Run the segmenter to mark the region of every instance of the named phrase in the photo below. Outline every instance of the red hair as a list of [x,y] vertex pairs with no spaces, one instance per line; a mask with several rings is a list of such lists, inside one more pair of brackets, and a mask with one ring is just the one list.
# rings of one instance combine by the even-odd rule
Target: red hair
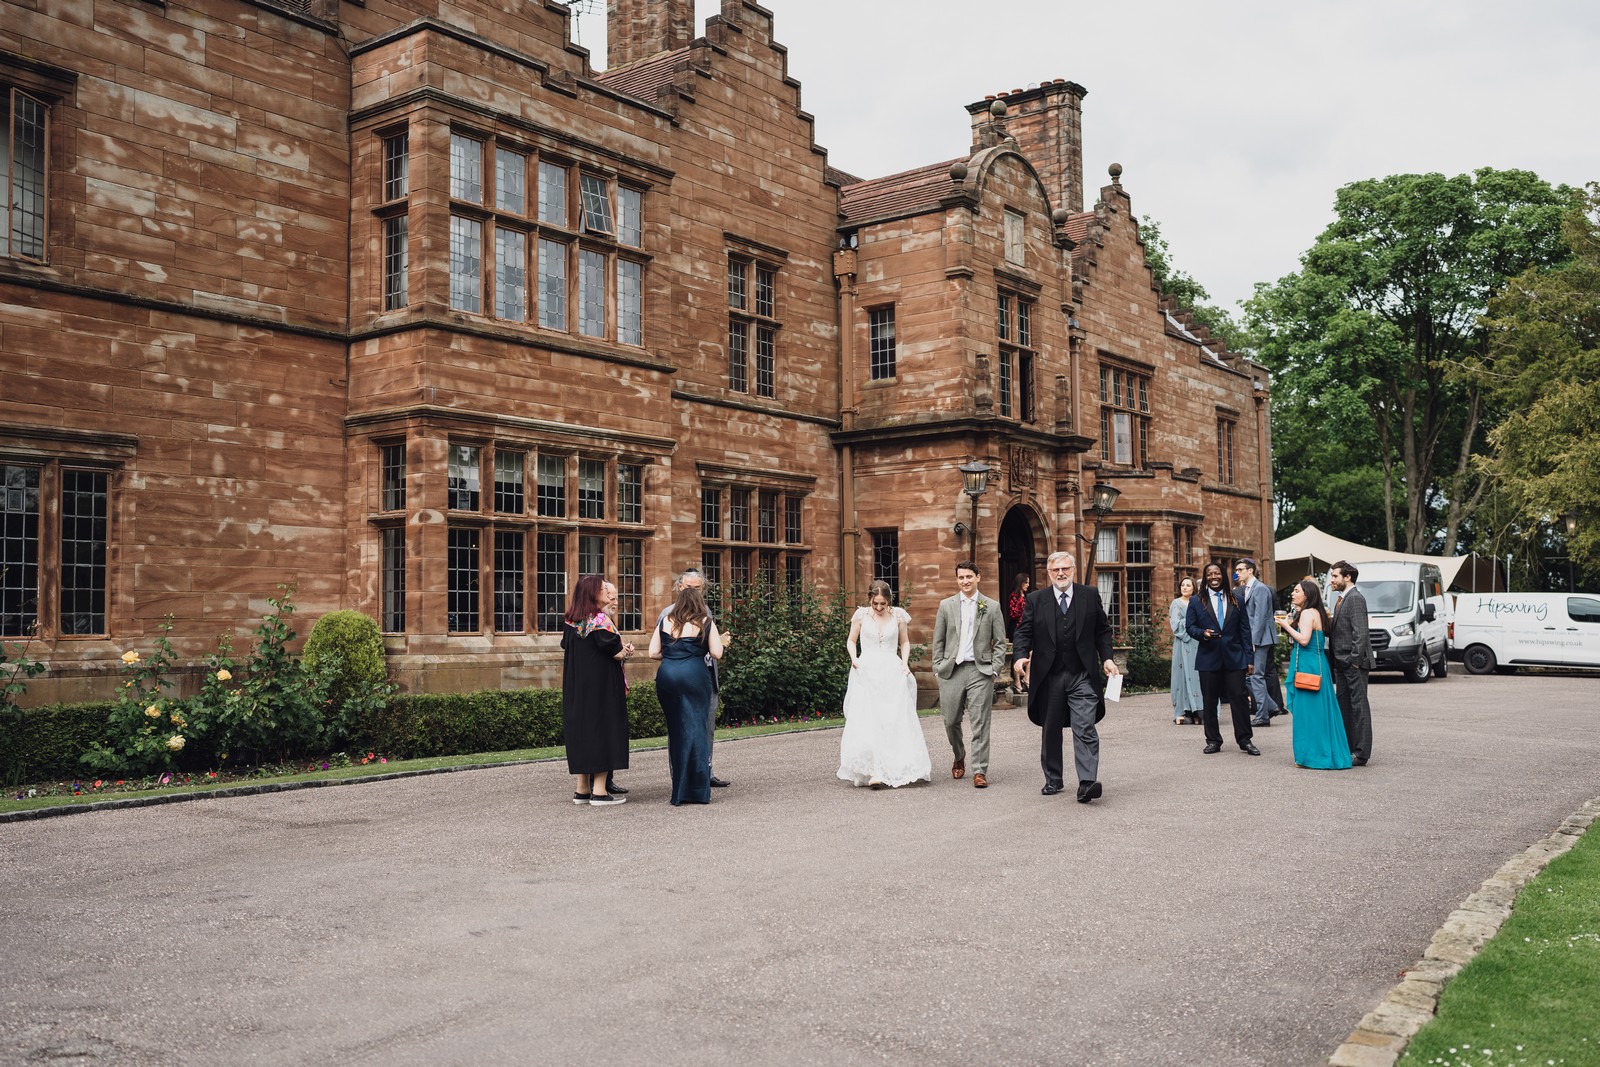
[[585,575],[579,579],[572,593],[565,619],[567,623],[577,624],[600,612],[601,608],[601,597],[604,580],[600,575]]

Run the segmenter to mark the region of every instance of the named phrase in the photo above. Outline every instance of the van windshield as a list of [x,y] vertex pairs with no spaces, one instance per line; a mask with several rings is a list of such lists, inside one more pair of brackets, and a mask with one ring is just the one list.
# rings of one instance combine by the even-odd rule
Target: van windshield
[[1372,614],[1395,614],[1407,612],[1411,609],[1416,588],[1416,583],[1410,581],[1393,580],[1361,583],[1359,587],[1364,593],[1368,604],[1368,611]]

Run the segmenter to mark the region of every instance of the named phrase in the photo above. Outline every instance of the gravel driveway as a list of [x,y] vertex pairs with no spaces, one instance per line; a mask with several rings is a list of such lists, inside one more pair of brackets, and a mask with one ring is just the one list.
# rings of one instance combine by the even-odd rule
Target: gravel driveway
[[706,807],[669,807],[665,752],[635,753],[626,806],[574,808],[562,763],[0,824],[0,1063],[211,1064],[875,1064],[1320,1065],[1423,948],[1449,911],[1500,865],[1600,791],[1600,677],[1451,676],[1422,686],[1375,679],[1373,763],[1341,773],[1294,768],[1287,719],[1256,733],[1263,756],[1203,755],[1200,728],[1172,726],[1165,694],[1125,699],[1102,725],[1104,799],[1088,806],[1039,794],[1038,735],[1019,708],[996,711],[991,789],[948,778],[949,750],[937,718],[923,720],[937,776],[932,784],[874,793],[834,780],[839,732],[831,730],[718,744],[716,770],[734,783]]

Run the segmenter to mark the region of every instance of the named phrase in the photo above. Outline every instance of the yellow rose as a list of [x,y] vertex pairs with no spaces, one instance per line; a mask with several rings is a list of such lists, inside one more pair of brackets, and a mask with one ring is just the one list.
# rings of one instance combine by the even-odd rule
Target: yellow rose
[[223,682],[231,680],[232,676],[230,671],[226,669],[219,669],[216,674],[216,680]]
[[137,663],[140,659],[140,654],[131,650],[124,653],[121,658],[123,663],[130,665]]
[[145,713],[148,717],[155,718],[160,717],[160,712],[157,705],[152,705],[145,708]]
[[173,735],[167,742],[167,747],[173,752],[179,751],[185,746],[185,738],[181,735]]

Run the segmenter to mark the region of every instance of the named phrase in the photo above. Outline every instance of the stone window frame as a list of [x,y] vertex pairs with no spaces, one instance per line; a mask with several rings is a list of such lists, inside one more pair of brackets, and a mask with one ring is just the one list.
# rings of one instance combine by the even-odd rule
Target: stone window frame
[[[1100,418],[1099,456],[1104,463],[1131,469],[1149,469],[1149,450],[1152,425],[1151,402],[1154,389],[1154,372],[1152,368],[1103,354],[1098,370]],[[1120,451],[1116,428],[1119,418],[1126,422],[1128,451],[1125,455]]]
[[869,381],[893,381],[897,376],[898,349],[896,304],[891,302],[867,308],[868,320],[868,357]]
[[[644,300],[651,257],[642,248],[647,217],[647,188],[605,168],[590,165],[525,140],[451,121],[452,147],[448,183],[451,235],[449,305],[452,311],[498,322],[635,348],[645,346]],[[461,138],[479,144],[481,182],[469,188],[457,182],[455,146]],[[499,160],[509,152],[523,160],[520,211],[499,190]],[[467,247],[469,234],[456,232],[467,225],[469,219],[478,232],[475,280],[469,281],[472,263]],[[553,211],[549,180],[558,171],[562,183],[559,209]],[[629,232],[621,233],[620,198],[627,192]],[[558,248],[560,271],[553,269]],[[639,245],[625,240],[636,233]]]
[[997,392],[1000,417],[1030,424],[1036,422],[1038,417],[1037,388],[1038,344],[1034,327],[1039,303],[1036,294],[1025,293],[1016,288],[1002,286],[997,291]]
[[871,539],[870,558],[870,581],[883,580],[890,585],[893,602],[899,605],[903,559],[900,549],[898,528],[875,528],[866,531]]
[[[13,590],[29,596],[14,603],[17,610],[8,612],[0,599],[0,637],[8,641],[31,634],[42,640],[103,640],[113,636],[112,596],[117,580],[114,551],[119,530],[117,506],[125,464],[136,452],[136,439],[126,435],[43,429],[15,428],[15,433],[4,434],[19,446],[0,441],[0,470],[25,468],[36,471],[35,512],[31,537],[23,529],[22,536],[35,542],[31,582],[17,582]],[[65,541],[69,538],[64,515],[67,472],[88,472],[105,478],[105,510],[99,562],[76,564],[69,562]],[[102,626],[94,632],[68,632],[63,619],[66,598],[64,570],[69,565],[88,566],[99,573]],[[0,500],[10,512],[21,511],[8,505],[26,506],[26,495],[13,500],[12,492],[25,493],[24,487],[6,485],[7,477],[0,473]],[[8,528],[0,536],[15,537]],[[0,522],[9,527],[9,518],[0,518]]]
[[[700,517],[701,570],[709,584],[721,584],[724,577],[735,588],[752,585],[761,575],[774,582],[791,580],[797,571],[803,577],[814,548],[808,541],[789,539],[794,533],[804,537],[806,501],[814,490],[816,480],[808,476],[788,476],[701,463],[699,467],[701,512]],[[747,501],[748,512],[745,527],[735,527],[735,511],[740,497]]]
[[783,326],[783,310],[780,297],[782,272],[787,253],[731,234],[725,234],[730,246],[727,251],[726,298],[728,313],[726,354],[728,391],[775,400],[779,341]]
[[[643,587],[643,562],[655,531],[647,524],[646,470],[653,459],[628,450],[575,447],[512,435],[445,432],[444,465],[433,483],[444,496],[425,500],[413,484],[399,508],[385,494],[386,461],[397,447],[406,456],[408,439],[393,434],[372,436],[370,527],[376,540],[381,626],[395,616],[403,627],[412,616],[403,599],[410,588],[423,589],[409,569],[417,564],[406,540],[409,517],[425,509],[444,513],[447,554],[443,579],[431,585],[445,593],[444,631],[447,637],[511,634],[532,636],[559,632],[566,596],[578,577],[580,538],[603,538],[604,574],[622,576],[626,566],[636,566],[625,591],[619,581],[619,597],[626,602],[618,617],[640,627]],[[579,469],[583,463],[599,464],[604,494],[601,512],[579,517]],[[542,514],[539,486],[540,458],[557,460],[561,477],[560,514]],[[512,548],[506,534],[519,538],[522,562],[516,582],[505,582],[503,561]],[[390,555],[396,535],[400,540],[398,606],[390,602]],[[554,542],[564,570],[553,584],[541,570]],[[504,490],[515,481],[506,477],[502,457],[515,456],[521,475],[520,492]],[[476,570],[457,566],[457,558],[469,552],[467,530],[476,531]],[[504,626],[504,601],[521,597],[517,626]],[[476,507],[473,503],[473,476],[460,469],[463,459],[474,465]],[[559,594],[561,608],[554,611],[550,598]],[[521,510],[506,507],[520,498]],[[421,472],[407,467],[406,479]],[[384,628],[389,635],[406,632]]]
[[[53,144],[56,134],[56,109],[74,94],[78,77],[76,72],[0,49],[0,96],[5,102],[3,117],[5,125],[0,135],[7,139],[6,170],[0,177],[4,191],[0,195],[0,260],[35,266],[49,265],[50,260],[50,237],[53,221],[51,206],[51,177],[54,161]],[[42,156],[38,182],[38,255],[20,252],[13,247],[13,172],[17,157],[10,139],[14,137],[16,108],[19,100],[25,100],[41,109],[40,142]]]
[[[1154,524],[1138,516],[1129,516],[1122,522],[1100,525],[1096,542],[1094,567],[1097,585],[1115,636],[1119,641],[1127,639],[1133,631],[1153,625],[1154,591]],[[1140,531],[1136,538],[1131,531]],[[1136,544],[1143,547],[1135,552]]]
[[1237,486],[1237,438],[1239,419],[1236,415],[1219,409],[1216,416],[1217,438],[1217,477],[1219,485],[1230,486]]

